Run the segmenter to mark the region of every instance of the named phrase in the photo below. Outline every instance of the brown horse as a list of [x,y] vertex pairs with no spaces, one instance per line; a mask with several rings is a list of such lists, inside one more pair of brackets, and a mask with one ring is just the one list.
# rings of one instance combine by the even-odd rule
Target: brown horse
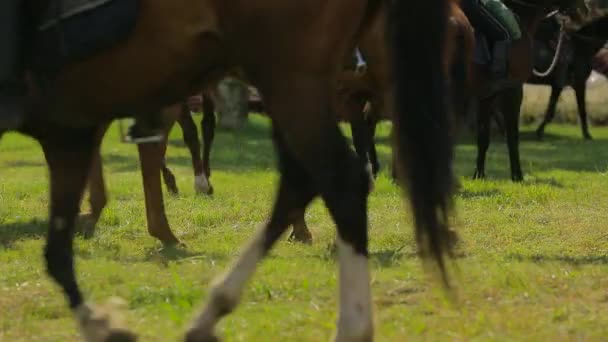
[[[162,189],[160,184],[161,174],[168,191],[173,194],[179,193],[174,175],[168,167],[166,161],[167,139],[159,143],[150,143],[138,145],[138,150],[143,181],[148,233],[166,245],[172,245],[180,243],[179,239],[171,231],[165,211]],[[201,95],[206,99],[203,104],[203,117],[202,121],[203,141],[203,148],[202,159],[200,154],[201,148],[196,125],[190,115],[191,110],[197,110],[195,102],[187,101],[165,108],[161,114],[165,127],[164,136],[167,138],[169,133],[176,122],[182,127],[184,141],[190,152],[194,173],[194,188],[196,193],[210,195],[214,192],[210,180],[209,156],[213,139],[215,124],[214,105],[210,95]],[[81,228],[84,232],[85,237],[89,237],[94,233],[95,227],[107,202],[107,195],[103,173],[102,159],[99,149],[94,156],[88,181],[90,212],[81,216]],[[102,128],[98,136],[99,145],[107,130],[107,126]]]
[[[207,0],[141,0],[135,27],[126,40],[66,66],[56,75],[34,70],[38,90],[30,99],[28,120],[18,131],[33,137],[41,143],[50,172],[50,215],[45,257],[49,274],[63,289],[85,338],[90,341],[133,340],[133,334],[112,325],[112,315],[99,315],[95,307],[85,302],[75,278],[73,256],[74,225],[92,161],[99,148],[99,131],[121,113],[148,119],[166,107],[215,82],[229,71],[237,70],[260,90],[272,121],[281,177],[273,211],[269,219],[228,273],[219,280],[210,292],[208,304],[187,333],[187,341],[212,341],[216,322],[235,308],[243,288],[256,266],[286,229],[291,213],[303,209],[318,195],[322,197],[337,226],[340,264],[340,310],[337,341],[372,340],[371,296],[367,255],[367,208],[368,178],[363,165],[349,148],[336,123],[331,92],[342,57],[352,50],[358,35],[376,14],[379,0],[312,0],[291,2],[267,0],[230,2]],[[396,99],[395,135],[400,171],[409,190],[418,244],[425,256],[431,256],[445,273],[444,254],[449,249],[447,220],[452,190],[452,142],[449,135],[441,57],[445,32],[445,0],[390,1],[390,33],[395,61]],[[415,53],[402,45],[418,46]]]
[[473,178],[478,179],[485,178],[485,160],[490,141],[490,118],[494,115],[494,111],[499,110],[503,115],[511,169],[511,180],[516,181],[523,181],[523,175],[520,164],[519,147],[519,120],[521,105],[523,97],[523,84],[531,77],[533,65],[532,41],[540,23],[549,13],[556,9],[568,12],[584,8],[584,4],[577,0],[536,0],[532,1],[512,0],[505,0],[505,4],[510,7],[520,20],[522,32],[522,38],[512,43],[509,53],[508,60],[509,69],[507,80],[494,81],[490,79],[488,69],[481,65],[476,65],[473,71],[474,87],[473,95],[477,104],[477,140],[478,152],[476,169]]
[[[181,243],[171,230],[164,207],[164,198],[160,181],[161,176],[168,191],[176,196],[179,192],[175,176],[169,168],[166,161],[167,141],[168,136],[173,126],[178,123],[182,129],[184,142],[190,152],[194,173],[194,189],[197,194],[212,195],[214,191],[210,181],[211,174],[210,161],[210,154],[215,134],[216,123],[214,98],[218,95],[214,91],[208,90],[199,96],[194,96],[183,102],[166,108],[162,111],[161,116],[165,123],[164,140],[158,143],[147,143],[138,146],[138,151],[143,182],[147,223],[147,228],[150,235],[158,239],[166,246],[176,245]],[[107,193],[103,173],[102,158],[98,150],[93,160],[88,182],[90,212],[81,215],[79,227],[87,238],[93,235],[101,214],[107,203]],[[312,235],[304,218],[304,210],[293,213],[290,221],[293,228],[288,240],[308,244],[312,243]],[[202,160],[200,154],[201,146],[196,125],[192,119],[191,112],[202,112],[203,116],[201,125],[203,142]],[[254,96],[250,102],[253,108],[261,110],[262,106],[261,101]],[[103,127],[98,137],[100,142],[109,127]]]

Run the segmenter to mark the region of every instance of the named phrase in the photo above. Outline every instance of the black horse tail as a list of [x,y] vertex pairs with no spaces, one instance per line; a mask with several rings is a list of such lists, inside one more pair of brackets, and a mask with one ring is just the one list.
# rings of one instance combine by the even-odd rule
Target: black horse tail
[[449,214],[452,208],[452,194],[454,187],[454,178],[452,169],[453,151],[453,142],[449,125],[447,83],[443,66],[443,59],[447,20],[448,0],[392,0],[389,21],[389,37],[393,54],[394,76],[396,84],[395,95],[394,137],[397,145],[397,170],[403,185],[408,187],[414,217],[416,240],[423,256],[432,258],[437,263],[445,284],[449,286],[444,254],[450,254],[451,240],[454,236],[450,231],[448,225]]

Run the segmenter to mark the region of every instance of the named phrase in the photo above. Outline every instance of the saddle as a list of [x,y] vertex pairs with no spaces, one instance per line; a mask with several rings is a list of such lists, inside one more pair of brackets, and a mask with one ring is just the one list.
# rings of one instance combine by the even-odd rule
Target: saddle
[[489,65],[493,59],[493,54],[490,49],[490,45],[485,35],[479,31],[475,29],[475,45],[473,57],[474,64],[485,65]]
[[511,41],[492,42],[486,35],[476,30],[475,33],[475,45],[473,55],[473,63],[487,67],[491,69],[493,74],[506,76],[508,73],[509,52],[511,48]]
[[[508,57],[512,41],[506,41],[494,42],[489,38],[481,30],[475,30],[475,40],[476,42],[473,55],[473,63],[480,65],[492,67],[494,73],[502,75],[507,75],[508,71]],[[517,22],[512,24],[519,26],[517,31],[523,31],[520,19],[516,15],[515,17]],[[499,64],[495,62],[499,60]]]
[[85,60],[127,39],[134,29],[139,11],[139,0],[50,0],[48,6],[33,33],[33,41],[30,54],[31,58],[30,63],[34,70],[48,74],[54,74],[69,64]]

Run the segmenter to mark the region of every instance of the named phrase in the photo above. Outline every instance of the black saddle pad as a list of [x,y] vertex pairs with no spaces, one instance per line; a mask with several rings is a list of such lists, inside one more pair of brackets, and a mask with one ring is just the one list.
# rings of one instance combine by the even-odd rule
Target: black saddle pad
[[473,60],[475,64],[484,65],[489,65],[492,59],[492,54],[490,50],[489,45],[487,38],[483,34],[478,31],[475,31],[475,45],[474,49]]
[[34,43],[32,47],[31,63],[34,70],[49,73],[53,73],[72,63],[84,60],[114,46],[127,38],[135,26],[139,9],[139,0],[51,0],[46,14],[42,18],[41,22],[34,34]]

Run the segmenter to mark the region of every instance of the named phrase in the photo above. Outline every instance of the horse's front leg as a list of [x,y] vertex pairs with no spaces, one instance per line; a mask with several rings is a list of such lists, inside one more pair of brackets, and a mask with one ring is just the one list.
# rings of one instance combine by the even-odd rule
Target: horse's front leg
[[95,232],[96,226],[103,210],[107,204],[107,192],[103,172],[103,166],[100,148],[101,142],[109,126],[110,125],[106,125],[99,130],[95,144],[98,147],[94,150],[90,168],[88,181],[89,195],[90,212],[81,214],[78,226],[83,233],[86,239],[93,236]]
[[179,240],[175,236],[171,230],[165,213],[164,202],[161,184],[161,174],[163,154],[163,143],[153,142],[138,145],[138,149],[143,180],[148,231],[150,235],[160,240],[163,244],[170,245],[178,244]]
[[99,147],[96,138],[97,127],[79,130],[58,128],[51,130],[47,127],[45,132],[54,132],[50,134],[46,133],[40,140],[50,172],[50,215],[45,256],[48,274],[61,286],[75,315],[82,332],[87,341],[106,341],[110,340],[131,341],[135,340],[135,336],[126,330],[116,327],[114,316],[109,312],[103,312],[98,308],[84,302],[83,297],[76,280],[74,271],[73,248],[73,241],[75,229],[75,224],[94,153]]

